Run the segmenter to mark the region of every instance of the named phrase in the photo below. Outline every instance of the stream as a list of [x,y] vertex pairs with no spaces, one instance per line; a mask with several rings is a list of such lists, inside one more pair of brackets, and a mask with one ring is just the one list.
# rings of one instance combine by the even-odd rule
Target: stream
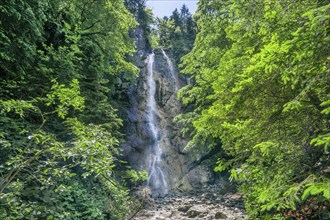
[[164,197],[148,198],[145,203],[143,209],[132,219],[139,220],[187,220],[191,219],[206,220],[218,219],[235,220],[243,220],[246,216],[243,203],[241,200],[241,194],[229,192],[229,193],[219,192],[219,185],[211,185],[206,188],[201,190],[197,190],[187,193],[181,193],[179,192],[168,195]]

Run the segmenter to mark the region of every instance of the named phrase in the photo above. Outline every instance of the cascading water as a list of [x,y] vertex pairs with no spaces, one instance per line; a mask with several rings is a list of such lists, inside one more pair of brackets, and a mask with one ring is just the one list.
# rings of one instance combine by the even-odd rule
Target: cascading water
[[163,163],[162,158],[162,150],[160,144],[160,138],[161,138],[157,120],[156,116],[159,114],[155,98],[156,90],[156,84],[154,78],[154,73],[153,68],[155,55],[153,53],[148,56],[148,63],[147,68],[148,72],[147,81],[148,88],[147,99],[147,111],[148,125],[151,142],[149,151],[148,166],[147,170],[149,174],[148,180],[147,184],[152,188],[154,192],[164,195],[168,193],[168,186],[167,182],[166,177],[162,168]]
[[167,55],[165,51],[162,48],[161,50],[162,52],[164,57],[165,57],[166,60],[170,70],[171,75],[174,80],[175,84],[175,91],[178,91],[179,87],[180,87],[179,82],[179,80],[174,68],[174,66],[171,60]]

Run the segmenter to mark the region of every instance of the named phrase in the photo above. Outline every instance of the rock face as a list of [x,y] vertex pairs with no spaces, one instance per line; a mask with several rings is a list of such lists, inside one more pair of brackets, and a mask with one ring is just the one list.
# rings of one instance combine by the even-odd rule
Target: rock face
[[178,188],[182,191],[190,191],[196,188],[204,187],[214,182],[214,177],[213,173],[208,166],[207,166],[203,164],[193,168],[187,173],[183,176],[183,177],[179,182]]
[[[179,136],[178,131],[173,122],[173,118],[180,113],[180,104],[176,97],[175,80],[171,74],[163,53],[159,50],[154,50],[155,56],[153,68],[153,74],[156,85],[155,99],[158,109],[158,114],[156,118],[160,135],[159,143],[162,149],[161,161],[164,173],[167,178],[169,189],[176,188],[178,184],[185,174],[189,172],[187,159],[180,151],[187,142]],[[147,94],[148,90],[147,79],[148,70],[145,64],[141,69],[140,76],[136,84],[130,88],[130,102],[132,107],[127,111],[126,132],[127,139],[125,144],[123,145],[124,153],[127,157],[130,164],[136,169],[148,169],[148,149],[152,142],[149,125],[146,106],[147,106]],[[147,56],[139,56],[143,58]]]
[[[174,117],[182,112],[181,105],[177,98],[177,90],[179,86],[184,84],[172,70],[176,67],[168,64],[170,57],[162,50],[154,50],[152,74],[150,72],[150,56],[152,52],[147,45],[141,29],[136,29],[133,33],[137,43],[137,52],[135,58],[135,63],[140,69],[140,74],[135,84],[130,86],[128,95],[130,107],[126,109],[125,126],[126,142],[122,146],[125,155],[130,165],[137,170],[148,170],[151,161],[158,163],[157,168],[161,169],[162,175],[166,177],[166,185],[169,193],[158,197],[156,190],[150,191],[150,187],[142,187],[141,195],[136,195],[144,201],[144,209],[128,218],[138,220],[155,219],[178,220],[201,219],[244,219],[245,215],[242,204],[239,200],[240,195],[231,193],[233,186],[223,177],[216,178],[208,162],[213,152],[190,152],[182,152],[188,141],[179,135],[179,129],[173,122]],[[155,85],[153,105],[156,101],[156,106],[150,107],[150,87],[154,88],[149,82],[151,74]],[[157,155],[157,160],[150,159],[152,150],[150,148],[159,144],[161,155]],[[150,111],[155,113],[150,118]],[[154,130],[152,125],[158,126]]]
[[[162,154],[160,158],[161,167],[167,182],[169,191],[190,191],[197,187],[204,187],[214,182],[214,176],[212,170],[207,166],[201,163],[197,164],[196,158],[182,152],[183,148],[187,144],[187,140],[183,138],[179,135],[179,130],[173,122],[174,117],[182,112],[180,103],[177,98],[177,92],[178,86],[183,84],[177,75],[177,71],[173,73],[175,69],[174,65],[169,65],[170,56],[160,49],[154,50],[153,77],[156,86],[155,97],[157,108],[157,115],[155,116],[159,132],[159,144],[162,150]],[[134,58],[135,63],[140,69],[140,74],[135,84],[130,86],[128,95],[130,104],[130,108],[127,109],[127,115],[124,119],[125,125],[126,143],[122,145],[125,155],[129,163],[134,169],[139,170],[148,169],[148,156],[150,159],[150,147],[154,142],[150,129],[150,118],[147,113],[148,100],[147,97],[149,88],[147,83],[148,71],[147,59],[150,53],[152,53],[147,45],[141,29],[136,29],[133,33],[136,40],[137,48],[137,52]]]

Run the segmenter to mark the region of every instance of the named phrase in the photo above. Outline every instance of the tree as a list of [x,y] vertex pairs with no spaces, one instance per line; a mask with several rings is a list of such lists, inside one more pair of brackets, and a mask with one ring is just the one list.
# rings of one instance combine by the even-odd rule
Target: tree
[[302,2],[274,1],[263,0],[257,1],[205,1],[200,2],[196,17],[199,31],[192,51],[183,58],[183,72],[191,76],[193,82],[179,92],[183,102],[194,107],[193,111],[178,118],[179,122],[184,123],[192,130],[193,139],[187,147],[193,147],[200,144],[219,146],[216,142],[221,141],[221,148],[227,154],[218,160],[217,170],[230,169],[231,177],[241,183],[240,189],[244,194],[247,211],[252,218],[262,218],[262,219],[287,217],[312,219],[319,217],[328,218],[330,213],[320,208],[311,208],[311,203],[328,208],[330,177],[326,170],[330,167],[328,151],[323,147],[327,146],[326,138],[329,132],[329,117],[325,114],[329,92],[329,17],[328,12],[330,5],[325,2],[306,1]]
[[73,1],[61,0],[51,1],[5,1],[0,4],[1,19],[0,40],[1,44],[0,59],[1,82],[0,97],[0,219],[124,219],[131,201],[127,187],[128,182],[141,178],[139,173],[130,170],[122,160],[119,145],[121,137],[120,131],[121,121],[114,108],[121,101],[116,97],[119,92],[119,81],[132,81],[135,77],[138,69],[126,59],[134,52],[134,44],[128,33],[137,24],[121,0]]
[[[147,8],[146,5],[146,0],[125,0],[125,5],[128,10],[133,14],[135,18],[138,22],[138,28],[142,29],[145,41],[145,47],[146,50],[150,51],[152,50],[151,45],[155,44],[155,35],[152,29],[152,25],[154,22],[154,17],[151,8]],[[132,30],[132,34],[133,32],[135,30]]]
[[164,48],[170,50],[176,62],[180,64],[180,58],[191,50],[195,39],[195,24],[193,21],[192,16],[189,11],[186,5],[183,5],[179,14],[178,9],[174,10],[169,18],[165,17],[162,19],[158,19],[157,25],[159,36],[159,45]]

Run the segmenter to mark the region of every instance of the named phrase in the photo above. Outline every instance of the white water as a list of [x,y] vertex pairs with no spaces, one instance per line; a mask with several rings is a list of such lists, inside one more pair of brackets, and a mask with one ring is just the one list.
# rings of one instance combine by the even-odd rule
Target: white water
[[174,66],[171,60],[167,55],[165,51],[162,48],[161,50],[162,52],[164,57],[165,57],[166,60],[170,70],[171,75],[175,83],[175,91],[177,92],[180,86],[179,84],[179,80],[175,70],[174,67]]
[[168,193],[168,186],[166,176],[162,169],[163,160],[162,162],[162,150],[160,144],[160,133],[156,116],[159,114],[155,98],[156,90],[156,84],[154,78],[154,74],[153,67],[155,54],[153,53],[148,56],[148,63],[147,68],[148,72],[147,79],[148,90],[147,97],[147,114],[149,131],[151,139],[151,143],[149,151],[148,166],[147,170],[149,174],[148,180],[147,184],[152,188],[154,192],[164,195]]

